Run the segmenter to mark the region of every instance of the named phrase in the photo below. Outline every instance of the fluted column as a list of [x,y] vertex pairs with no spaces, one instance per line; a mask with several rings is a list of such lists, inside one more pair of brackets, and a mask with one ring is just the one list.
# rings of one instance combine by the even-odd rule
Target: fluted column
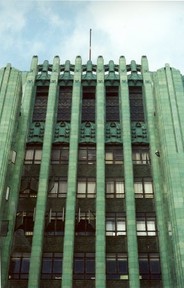
[[140,287],[139,278],[138,252],[137,244],[136,225],[135,203],[134,188],[134,182],[133,173],[132,156],[131,133],[130,111],[129,98],[128,84],[126,66],[125,58],[122,56],[119,61],[120,86],[120,114],[121,126],[123,142],[124,168],[125,188],[125,202],[126,210],[127,232],[128,259],[129,277],[129,285],[131,288],[135,287],[138,288]]
[[105,98],[104,75],[104,63],[103,58],[99,55],[97,62],[97,76],[96,99],[96,284],[96,288],[106,288],[106,268],[105,270],[106,264],[106,258],[105,251],[106,247],[105,242],[106,239],[105,234],[105,164],[104,160],[105,156],[105,144],[104,146],[105,140]]
[[55,57],[53,63],[53,67],[50,82],[48,98],[47,108],[44,137],[42,155],[41,165],[40,169],[39,182],[36,207],[35,220],[33,235],[32,248],[30,263],[29,279],[28,286],[30,288],[40,288],[40,274],[42,259],[43,245],[45,222],[45,216],[47,201],[48,185],[50,170],[50,162],[52,143],[53,139],[53,135],[55,120],[55,114],[57,99],[57,87],[60,68],[60,62],[59,57]]
[[25,151],[25,147],[27,132],[29,128],[29,124],[31,105],[31,101],[33,93],[35,78],[37,74],[37,67],[38,59],[35,55],[32,60],[31,65],[30,72],[28,72],[25,80],[23,93],[22,95],[21,116],[18,121],[19,123],[18,129],[16,135],[15,143],[16,159],[15,164],[13,164],[9,172],[10,177],[9,178],[8,185],[10,188],[10,192],[9,199],[6,204],[8,206],[6,210],[7,219],[9,220],[8,233],[3,243],[2,256],[2,287],[5,288],[7,287],[7,281],[9,266],[9,261],[6,260],[9,259],[11,253],[13,240],[14,229],[16,218],[16,214],[19,196],[19,186],[22,170],[23,162]]
[[70,138],[69,157],[68,180],[68,184],[66,204],[65,226],[64,243],[64,249],[63,247],[64,255],[63,260],[62,283],[62,288],[72,288],[73,278],[73,266],[74,248],[75,230],[74,232],[75,226],[75,213],[76,193],[77,171],[78,147],[79,138],[80,116],[81,106],[80,108],[81,96],[81,82],[82,64],[81,57],[77,56],[75,63],[74,80],[73,84],[72,101],[71,125]]

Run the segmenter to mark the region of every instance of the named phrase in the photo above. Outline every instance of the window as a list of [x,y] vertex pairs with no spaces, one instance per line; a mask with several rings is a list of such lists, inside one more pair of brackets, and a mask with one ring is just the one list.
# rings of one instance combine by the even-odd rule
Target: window
[[17,152],[13,150],[11,152],[11,163],[15,164],[16,160]]
[[46,223],[45,234],[51,236],[57,236],[64,235],[64,208],[62,212],[61,212],[50,211],[48,216],[47,214],[47,219]]
[[137,235],[140,236],[156,236],[157,231],[156,230],[156,218],[154,213],[137,213]]
[[126,235],[126,226],[125,213],[106,213],[106,236],[119,236]]
[[34,217],[33,219],[34,213],[35,212],[29,211],[25,211],[27,212],[22,211],[18,211],[16,217],[16,230],[21,229],[25,230],[24,231],[25,236],[31,236],[33,235],[34,221]]
[[74,256],[74,273],[73,278],[76,279],[94,279],[95,277],[95,254],[93,253],[75,253]]
[[82,122],[85,121],[91,121],[95,122],[95,86],[83,86],[83,90],[82,107]]
[[107,253],[106,256],[106,269],[107,279],[128,279],[128,262],[127,255],[122,253]]
[[63,257],[62,253],[43,253],[42,260],[41,278],[42,279],[61,279],[62,269],[62,255]]
[[114,146],[106,146],[105,159],[105,163],[108,164],[122,164],[123,162],[123,152],[122,147]]
[[48,96],[49,86],[37,86],[36,93],[34,108],[33,113],[33,121],[45,121],[46,116],[47,106]]
[[51,154],[51,164],[68,164],[69,154],[69,148],[68,146],[65,146],[61,147],[57,147],[59,148],[54,147]]
[[148,148],[133,148],[132,154],[133,164],[150,164],[150,157]]
[[106,122],[111,121],[115,121],[119,122],[119,87],[117,86],[107,86],[106,89]]
[[25,197],[25,198],[29,197],[33,198],[37,197],[38,186],[39,180],[38,182],[38,178],[32,177],[22,177],[21,181],[20,192],[20,197]]
[[106,198],[124,198],[124,182],[122,178],[115,178],[117,179],[111,178],[106,178]]
[[13,254],[10,260],[9,278],[10,279],[28,279],[29,268],[30,260],[30,253],[13,253]]
[[134,180],[134,184],[135,198],[152,198],[154,197],[153,190],[153,186],[152,179],[150,178],[146,178],[147,177],[143,178],[135,178]]
[[77,197],[80,198],[95,198],[96,194],[96,183],[95,178],[78,178],[77,191]]
[[139,257],[139,266],[141,279],[161,279],[161,274],[160,261],[159,254],[157,253],[151,253],[147,254],[140,254]]
[[75,229],[76,235],[94,235],[95,233],[95,216],[94,212],[90,211],[90,210],[86,212],[82,212],[79,207],[79,210],[77,214],[76,215],[76,222]]
[[144,121],[144,110],[143,103],[142,90],[142,86],[132,87],[130,85],[129,90],[130,107],[131,121]]
[[87,146],[81,146],[79,147],[78,158],[79,164],[95,164],[96,162],[96,149],[95,147]]
[[60,86],[59,93],[58,105],[57,118],[57,122],[64,121],[70,121],[71,117],[71,112],[72,94],[72,87],[70,86]]
[[48,197],[55,198],[65,198],[67,193],[67,179],[64,177],[55,177],[55,178],[50,180],[49,186],[49,190]]
[[39,164],[41,163],[41,159],[42,153],[41,146],[40,148],[32,147],[27,147],[25,157],[24,163],[27,164]]

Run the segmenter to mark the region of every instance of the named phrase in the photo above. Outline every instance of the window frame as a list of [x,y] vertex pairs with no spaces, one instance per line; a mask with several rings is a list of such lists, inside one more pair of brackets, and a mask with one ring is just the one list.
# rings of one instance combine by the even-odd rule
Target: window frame
[[[62,275],[63,257],[63,253],[49,252],[47,253],[43,253],[42,257],[41,274],[41,279],[46,279],[44,280],[53,279],[61,279]],[[44,262],[44,260],[48,260],[46,259],[50,260],[50,272],[43,272]],[[54,272],[55,261],[57,260],[61,260],[61,267],[59,272]]]
[[[79,146],[78,151],[78,164],[85,164],[92,165],[96,164],[96,147],[94,146]],[[81,154],[82,150],[84,153],[83,156],[81,155],[82,153]],[[85,150],[87,152],[84,152]]]
[[[49,191],[48,192],[48,197],[51,198],[66,198],[67,196],[67,185],[68,187],[67,177],[57,176],[56,175],[52,181],[52,178],[50,181],[51,185],[53,180],[53,184],[53,185]],[[65,190],[64,188],[65,185]]]
[[[153,199],[154,197],[153,181],[151,177],[135,177],[134,180],[134,190],[135,198],[138,199]],[[151,188],[151,192],[149,191],[148,193],[146,185],[148,185],[149,182],[149,188],[150,190]],[[138,189],[138,185],[137,187],[138,183],[139,184],[139,188]]]
[[[86,279],[90,280],[91,279],[95,279],[95,253],[91,252],[86,252],[84,253],[75,253],[74,256],[73,273],[73,278],[74,280],[78,279]],[[88,261],[92,262],[94,266],[93,265],[93,270],[94,271],[90,272],[87,271]],[[80,261],[81,268],[81,272],[78,270],[76,270],[76,262],[77,260]],[[91,262],[89,266],[91,270],[91,266],[92,268]]]
[[[106,215],[106,236],[126,236],[127,232],[126,217],[125,211],[124,213],[116,212],[107,212]],[[120,223],[124,225],[122,227],[120,230]],[[110,228],[110,222],[111,224],[112,229],[108,228],[108,225]]]
[[151,163],[149,147],[139,147],[133,146],[132,149],[132,160],[133,164],[140,165],[150,165]]
[[[124,178],[106,178],[106,198],[109,199],[116,198],[120,199],[125,198],[125,187]],[[122,185],[122,188],[121,188],[123,192],[122,193],[118,193],[118,184]],[[110,187],[107,186],[110,186],[110,182],[112,185],[112,190],[113,191],[109,192],[108,191]]]
[[[64,164],[68,164],[69,160],[69,146],[53,146],[51,153],[51,165]],[[59,157],[54,158],[53,155],[54,151],[55,153],[57,150],[58,156]]]
[[[96,198],[96,178],[94,177],[78,177],[77,182],[77,198],[89,198],[87,199],[92,198]],[[90,183],[93,184],[94,188],[93,186],[94,191],[93,193],[89,192],[91,191],[89,186]],[[84,186],[84,190],[86,191],[83,192],[79,192],[82,191],[82,188],[79,187],[79,183],[82,184],[83,182]]]
[[89,210],[87,211],[81,211],[79,207],[79,211],[76,213],[75,218],[76,216],[75,229],[75,235],[78,236],[95,236],[96,224],[96,216],[94,212]]
[[[106,253],[106,274],[107,280],[117,280],[128,279],[128,257],[127,253]],[[125,268],[124,266],[125,271],[123,273],[120,268],[120,263],[118,262],[123,261],[126,266]],[[114,269],[113,273],[110,272],[110,271],[113,267]]]
[[[114,146],[106,145],[105,150],[105,164],[107,165],[112,164],[110,165],[115,164],[120,164],[122,165],[124,161],[123,160],[123,150],[122,146],[116,145],[118,146]],[[118,152],[120,153],[117,153]]]
[[[140,278],[143,280],[160,280],[161,278],[161,269],[160,258],[159,253],[139,253],[139,268]],[[157,267],[158,271],[157,272],[153,272],[153,268],[152,263],[155,267],[154,261],[155,263],[155,259],[158,263],[156,264],[160,265]],[[142,263],[141,262],[141,260],[144,261],[144,264]],[[142,270],[147,270],[147,272],[145,271]],[[141,263],[142,265],[142,267],[141,268]],[[146,262],[146,266],[145,264]],[[147,265],[147,269],[146,267]]]
[[[26,149],[24,157],[24,163],[25,165],[30,164],[41,164],[42,154],[42,147],[40,146],[27,146]],[[31,157],[27,157],[29,156],[28,153],[31,153],[32,155]],[[39,158],[38,156],[39,154]]]
[[[24,280],[28,279],[29,275],[30,257],[30,253],[20,252],[16,252],[14,253],[13,253],[10,259],[9,275],[9,279]],[[13,273],[13,261],[14,259],[18,259],[19,265],[18,263],[17,272]],[[23,265],[25,258],[27,261],[28,265],[25,270],[24,263]]]
[[[151,236],[149,237],[155,236],[153,237],[157,236],[157,228],[156,217],[155,213],[152,213],[146,212],[144,213],[137,213],[136,216],[136,222],[137,232],[137,236]],[[153,222],[154,224],[151,223]]]

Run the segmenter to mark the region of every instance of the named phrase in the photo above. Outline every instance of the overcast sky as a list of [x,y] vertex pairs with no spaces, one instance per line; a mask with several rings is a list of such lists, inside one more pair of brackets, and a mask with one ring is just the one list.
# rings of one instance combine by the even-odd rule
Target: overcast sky
[[12,0],[0,0],[0,67],[4,66],[8,63],[21,70],[29,70],[31,61],[33,55],[38,55],[40,64],[46,59],[52,63],[54,55],[59,55],[61,63],[70,60],[73,64],[77,55],[81,55],[83,64],[87,61],[89,53],[89,31],[92,27],[92,60],[95,65],[99,55],[103,55],[105,64],[112,60],[117,64],[121,55],[125,56],[128,64],[131,60],[135,60],[139,65],[141,60],[141,55],[147,55],[151,71],[161,68],[167,63],[178,69],[184,74],[184,1],[89,1],[85,0],[81,1],[72,1],[26,0],[22,1]]

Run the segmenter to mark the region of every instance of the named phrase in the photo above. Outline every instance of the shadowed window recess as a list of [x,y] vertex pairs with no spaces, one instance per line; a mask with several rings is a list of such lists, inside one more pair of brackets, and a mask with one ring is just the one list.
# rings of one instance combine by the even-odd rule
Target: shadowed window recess
[[50,209],[48,213],[46,215],[45,231],[45,235],[50,236],[63,236],[64,234],[64,226],[65,214],[64,207],[61,212],[57,211],[52,211],[52,209]]
[[76,235],[95,235],[95,218],[95,213],[93,211],[89,210],[85,212],[81,211],[80,207],[78,211],[76,214],[75,231]]
[[9,279],[28,279],[29,272],[30,258],[30,253],[13,253],[13,254],[10,260],[9,277]]
[[95,253],[75,253],[74,256],[74,265],[73,278],[76,279],[95,279]]
[[96,179],[94,178],[87,177],[85,178],[78,178],[77,189],[77,197],[80,198],[95,198],[96,196]]
[[58,280],[56,279],[61,279],[62,269],[62,264],[63,254],[61,253],[43,253],[42,260],[41,277],[41,279],[53,279]]
[[105,151],[105,163],[108,164],[122,164],[123,162],[123,151],[122,146],[117,146],[119,145],[115,146],[107,145]]
[[56,177],[52,177],[49,182],[48,197],[53,198],[66,198],[67,192],[67,178],[65,177],[60,177],[54,176]]
[[51,154],[51,164],[68,164],[69,154],[69,147],[67,146],[53,146],[53,148]]
[[137,235],[140,236],[156,236],[157,232],[156,225],[156,218],[155,213],[151,213],[147,212],[148,213],[138,213],[136,214],[137,224]]
[[132,152],[132,156],[133,164],[150,164],[151,162],[150,158],[149,149],[148,147],[133,147]]
[[106,271],[107,279],[116,279],[127,280],[128,278],[128,259],[127,254],[123,253],[107,253],[106,256]]
[[144,178],[135,178],[134,180],[134,184],[135,198],[153,198],[154,196],[153,185],[152,178],[146,177]]
[[42,147],[37,147],[27,146],[25,155],[24,164],[39,164],[41,163],[42,151]]
[[125,196],[124,183],[124,179],[120,178],[106,178],[106,198],[124,198]]
[[139,263],[140,275],[140,279],[161,279],[161,271],[159,254],[157,253],[146,253],[144,254],[139,254]]
[[78,157],[78,164],[96,164],[96,147],[92,146],[79,146]]
[[106,213],[106,236],[122,236],[126,235],[126,222],[125,213],[121,213],[116,212],[112,213]]

